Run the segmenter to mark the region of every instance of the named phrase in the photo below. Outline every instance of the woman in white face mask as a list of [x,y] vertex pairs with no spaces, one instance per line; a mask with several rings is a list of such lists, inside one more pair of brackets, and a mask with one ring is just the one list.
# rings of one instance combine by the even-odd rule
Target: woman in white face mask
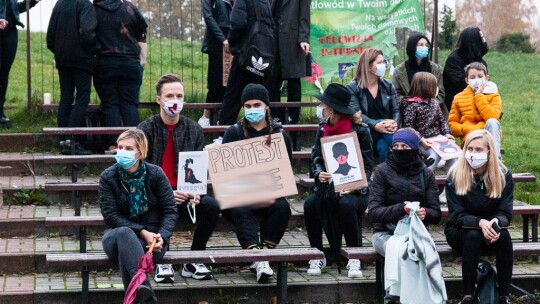
[[387,63],[384,59],[382,51],[375,48],[368,48],[362,52],[357,65],[357,71],[354,79],[348,84],[348,88],[351,93],[351,106],[356,112],[361,111],[362,122],[368,125],[370,129],[371,136],[378,152],[380,163],[384,162],[387,153],[390,149],[392,145],[392,134],[397,131],[400,119],[400,114],[396,91],[394,85],[383,77],[387,68]]
[[509,292],[513,266],[512,241],[509,233],[506,228],[510,223],[512,215],[514,182],[511,173],[499,160],[496,154],[494,141],[490,133],[485,130],[477,130],[468,134],[462,154],[455,165],[451,168],[445,187],[450,215],[450,219],[445,228],[445,234],[449,245],[455,250],[462,253],[462,265],[464,296],[462,303],[476,303],[472,297],[476,280],[476,270],[481,252],[485,249],[490,248],[496,252],[496,263],[498,276],[500,303],[510,303]]

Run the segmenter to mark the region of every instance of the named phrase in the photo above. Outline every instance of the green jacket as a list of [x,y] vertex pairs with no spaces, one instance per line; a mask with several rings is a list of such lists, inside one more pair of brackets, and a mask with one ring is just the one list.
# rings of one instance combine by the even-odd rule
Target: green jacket
[[[408,76],[405,65],[405,61],[395,68],[393,77],[392,82],[394,84],[397,94],[398,104],[400,104],[403,97],[408,95],[410,87]],[[430,60],[431,73],[436,76],[439,92],[436,98],[439,104],[439,105],[444,104],[445,99],[445,95],[442,76],[443,72],[442,68],[437,64],[431,61]],[[446,110],[445,116],[448,116],[448,110]],[[445,112],[443,109],[443,113]]]

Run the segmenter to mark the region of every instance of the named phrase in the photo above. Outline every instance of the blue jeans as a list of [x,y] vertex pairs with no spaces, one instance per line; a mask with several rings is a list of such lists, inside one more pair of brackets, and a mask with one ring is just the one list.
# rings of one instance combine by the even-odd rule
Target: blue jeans
[[378,132],[373,129],[374,130],[370,130],[370,131],[374,145],[375,144],[379,157],[379,162],[382,163],[385,161],[386,156],[387,152],[391,149],[392,145],[392,142],[393,134],[382,133]]
[[[103,248],[107,256],[111,259],[118,262],[120,271],[121,272],[124,289],[127,289],[131,280],[138,268],[138,259],[143,256],[147,250],[145,241],[137,236],[135,232],[131,228],[125,227],[116,227],[118,228],[108,229],[105,233],[102,240]],[[168,249],[168,244],[159,252],[153,251],[153,260],[154,264],[158,263],[163,257]]]
[[[139,104],[140,88],[142,84],[142,67],[136,62],[131,64],[113,63],[99,64],[94,71],[94,85],[97,93],[101,101],[101,106],[104,116],[104,123],[106,127],[115,127],[124,126],[129,127],[136,126],[140,123],[138,108]],[[114,144],[115,138],[111,136],[109,144]]]
[[496,150],[498,158],[502,159],[500,151],[501,149],[501,128],[500,123],[497,119],[491,118],[486,121],[486,124],[484,128],[484,129],[489,132],[492,136],[494,140]]

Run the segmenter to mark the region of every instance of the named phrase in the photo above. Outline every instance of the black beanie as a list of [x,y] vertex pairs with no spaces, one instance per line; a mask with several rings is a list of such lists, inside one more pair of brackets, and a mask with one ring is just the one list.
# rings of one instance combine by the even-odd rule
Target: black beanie
[[267,90],[263,85],[259,84],[250,83],[243,90],[241,98],[242,103],[243,105],[246,101],[255,99],[260,100],[266,104],[268,107],[269,103],[269,94]]

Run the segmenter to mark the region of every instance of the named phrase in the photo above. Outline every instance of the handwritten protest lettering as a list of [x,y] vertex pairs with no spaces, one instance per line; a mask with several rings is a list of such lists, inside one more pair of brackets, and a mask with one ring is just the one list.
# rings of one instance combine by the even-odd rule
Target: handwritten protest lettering
[[212,166],[211,169],[214,173],[220,171],[227,171],[248,166],[274,161],[276,159],[282,159],[282,152],[277,148],[282,139],[280,138],[272,138],[271,144],[267,147],[265,139],[248,144],[239,144],[232,147],[228,146],[223,146],[217,149],[209,151]]
[[267,145],[267,136],[263,136],[214,146],[208,148],[208,166],[213,189],[221,208],[224,209],[255,204],[290,195],[298,194],[296,185],[283,135],[280,133],[272,134],[270,144]]

